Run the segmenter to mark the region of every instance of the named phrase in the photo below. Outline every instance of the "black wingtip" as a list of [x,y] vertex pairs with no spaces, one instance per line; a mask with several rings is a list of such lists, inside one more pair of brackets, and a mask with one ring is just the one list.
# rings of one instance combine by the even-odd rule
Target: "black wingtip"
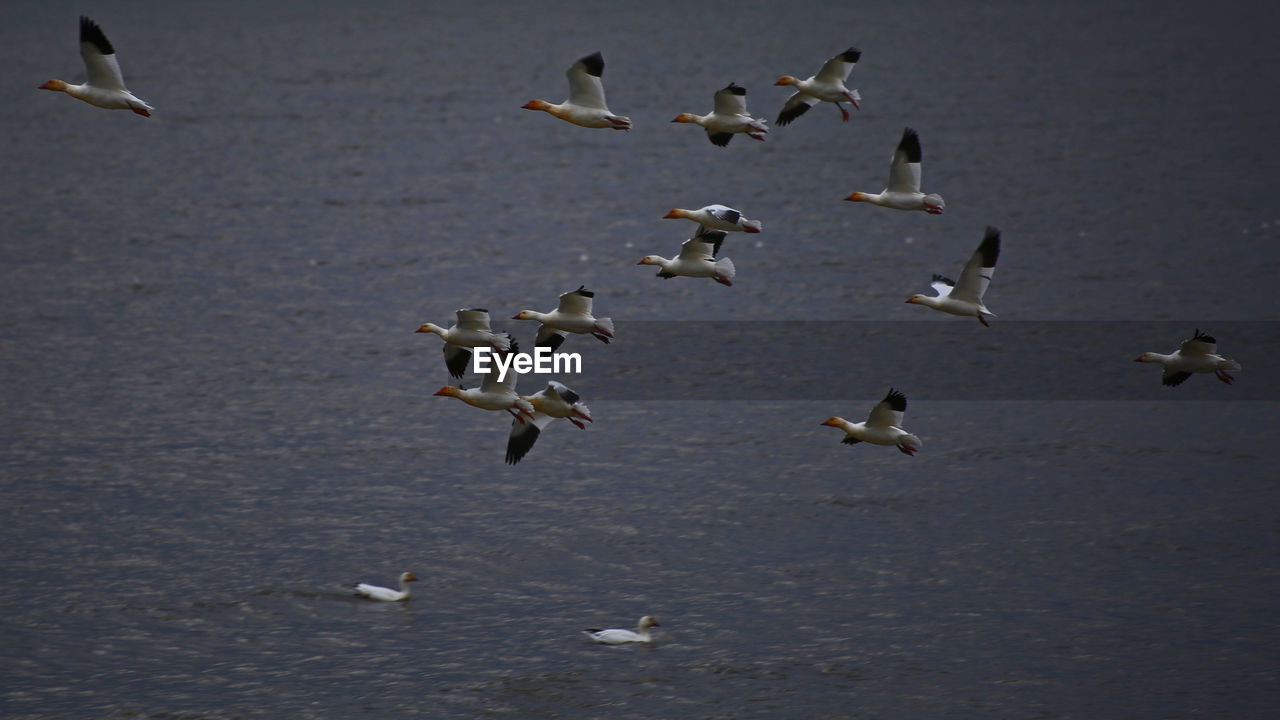
[[841,440],[842,443],[851,445],[856,444],[862,442],[861,440],[852,436],[847,436]]
[[889,403],[892,410],[899,412],[904,412],[907,405],[907,401],[906,397],[903,393],[891,388],[883,400]]
[[1162,384],[1166,386],[1177,386],[1181,384],[1191,377],[1191,373],[1185,372],[1178,372],[1166,376],[1162,378]]
[[861,52],[857,47],[850,47],[839,56],[842,61],[849,63],[856,63],[860,60]]
[[775,121],[775,124],[781,127],[789,124],[809,110],[810,106],[805,103],[798,103],[794,108],[782,110]]
[[581,285],[578,289],[572,292],[580,295],[584,297],[590,298],[594,297],[594,292],[586,290],[585,285]]
[[582,58],[578,61],[583,64],[587,74],[597,77],[601,77],[604,69],[604,62],[601,52],[599,51]]
[[102,55],[107,55],[114,54],[114,49],[100,28],[96,23],[86,16],[80,16],[80,41],[92,43]]
[[898,147],[899,150],[905,153],[909,163],[920,163],[922,160],[922,152],[918,134],[914,129],[907,127],[904,131]]
[[551,333],[544,341],[535,343],[535,347],[547,347],[553,352],[557,351],[567,337],[558,333]]
[[943,282],[949,286],[954,287],[955,281],[947,277],[936,273],[932,275],[931,283],[936,282]]
[[707,135],[710,142],[714,145],[720,147],[725,147],[733,138],[733,133],[717,132],[708,132]]
[[1200,332],[1197,327],[1194,332],[1192,340],[1199,340],[1211,344],[1216,344],[1216,339],[1210,335]]
[[745,88],[742,87],[733,82],[731,82],[725,89],[733,94],[741,96],[745,96],[746,92]]
[[995,267],[998,259],[1000,247],[1000,230],[993,226],[987,226],[983,240],[979,247],[982,259],[982,267],[987,268],[991,268]]
[[521,461],[536,442],[541,431],[537,426],[531,423],[526,425],[516,434],[512,435],[509,439],[505,457],[505,462],[510,465],[514,465]]

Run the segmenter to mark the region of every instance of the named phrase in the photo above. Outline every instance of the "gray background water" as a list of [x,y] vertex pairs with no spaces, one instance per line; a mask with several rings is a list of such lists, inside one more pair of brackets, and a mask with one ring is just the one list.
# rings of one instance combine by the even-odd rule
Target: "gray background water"
[[[5,140],[0,143],[0,489],[0,716],[61,717],[1264,717],[1280,702],[1275,356],[1277,24],[1269,3],[771,2],[541,5],[373,3],[70,4],[9,2],[0,13]],[[436,340],[411,331],[474,304],[505,318],[585,282],[619,328],[615,345],[574,337],[586,372],[571,378],[598,418],[588,432],[554,426],[518,467],[502,464],[506,420],[430,394],[447,381]],[[864,50],[852,80],[865,102],[847,125],[826,105],[757,143],[741,137],[719,150],[696,128],[668,123],[680,111],[707,112],[715,88],[742,83],[754,114],[773,119],[788,91],[769,85],[781,73],[805,75],[849,44]],[[657,280],[638,257],[672,253],[693,225],[660,219],[669,208],[728,203],[765,222],[765,233],[726,241],[740,274],[733,288],[687,279]],[[115,44],[130,88],[158,108],[150,120],[34,90],[51,76],[80,81],[75,16],[90,13]],[[991,223],[1004,229],[1005,245],[987,303],[1000,316],[989,329],[902,303],[935,272],[955,273]],[[600,48],[610,106],[636,124],[629,134],[581,129],[518,107],[532,97],[561,101],[567,64]],[[849,191],[881,189],[889,156],[905,124],[922,133],[925,186],[948,199],[940,218],[839,202]],[[840,443],[826,416],[860,418],[891,384],[911,397],[906,426],[925,439],[920,456]],[[1233,388],[1202,375],[1171,391],[1135,354],[1169,350],[1198,326],[1245,366]],[[579,628],[628,625],[647,612],[663,621],[653,647],[593,647]],[[345,587],[360,580],[390,584],[406,568],[422,578],[407,606],[357,602]],[[802,319],[814,337],[771,343],[768,331]],[[506,323],[530,345],[531,325]]]

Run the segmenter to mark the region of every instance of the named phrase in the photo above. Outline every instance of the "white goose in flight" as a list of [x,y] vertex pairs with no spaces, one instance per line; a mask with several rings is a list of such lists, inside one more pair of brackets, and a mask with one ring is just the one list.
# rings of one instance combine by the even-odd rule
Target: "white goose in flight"
[[899,210],[919,210],[931,214],[941,214],[946,207],[942,197],[936,194],[925,194],[920,191],[922,152],[917,132],[909,127],[904,129],[903,135],[892,157],[888,185],[882,192],[877,194],[854,192],[844,199],[849,201],[864,202]]
[[152,106],[135,96],[125,87],[120,68],[111,44],[97,24],[88,17],[80,16],[80,50],[87,72],[87,82],[75,86],[59,79],[52,79],[41,85],[39,89],[64,92],[71,96],[98,107],[109,109],[126,109],[143,116],[150,117]]
[[734,134],[745,134],[756,140],[764,141],[768,129],[764,119],[755,119],[748,114],[746,108],[746,89],[731,82],[729,85],[715,93],[713,111],[705,116],[692,113],[680,113],[671,122],[696,124],[704,128],[711,143],[724,148],[733,138]]
[[1185,340],[1177,351],[1171,354],[1146,352],[1135,358],[1134,362],[1159,363],[1163,366],[1162,384],[1168,386],[1178,386],[1195,373],[1214,373],[1219,380],[1229,385],[1236,379],[1228,372],[1240,371],[1241,366],[1238,362],[1217,355],[1216,339],[1196,329],[1192,338]]
[[958,282],[935,273],[931,285],[938,294],[934,297],[915,293],[904,302],[923,305],[952,315],[976,317],[985,326],[990,326],[985,317],[996,317],[983,303],[984,294],[991,281],[1000,249],[1000,232],[997,228],[988,226],[983,240],[961,271]]
[[842,429],[846,434],[842,441],[846,444],[854,444],[864,441],[875,445],[896,446],[902,453],[912,456],[922,448],[922,441],[916,436],[908,432],[901,427],[907,403],[905,395],[891,388],[883,400],[874,406],[865,422],[853,423],[836,416],[831,417],[820,424]]
[[598,51],[577,61],[565,72],[569,85],[569,98],[561,104],[553,104],[541,99],[534,99],[523,105],[523,109],[544,111],[556,117],[576,125],[591,128],[605,128],[628,131],[632,126],[629,118],[613,114],[607,107],[601,78],[604,67],[603,55]]
[[781,86],[794,86],[796,90],[785,103],[776,120],[777,126],[786,126],[819,102],[832,102],[840,110],[844,121],[849,121],[849,114],[840,103],[847,101],[860,110],[858,102],[861,98],[857,90],[850,90],[844,84],[862,52],[853,46],[843,52],[827,60],[816,74],[804,80],[788,75],[783,75],[773,84]]

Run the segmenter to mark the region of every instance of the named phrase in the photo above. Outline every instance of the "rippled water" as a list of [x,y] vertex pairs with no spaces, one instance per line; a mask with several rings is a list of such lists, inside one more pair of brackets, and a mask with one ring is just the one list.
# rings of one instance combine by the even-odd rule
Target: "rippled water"
[[[1280,700],[1276,504],[1276,254],[1275,23],[1266,4],[674,3],[511,8],[484,2],[436,8],[375,4],[235,3],[196,9],[133,2],[96,10],[56,3],[10,3],[0,33],[9,53],[0,249],[0,569],[0,715],[16,718],[231,717],[1265,717]],[[411,330],[476,304],[502,319],[585,283],[619,329],[613,345],[573,337],[585,373],[571,378],[598,420],[588,431],[553,425],[519,466],[502,463],[508,421],[430,394],[447,381],[437,339]],[[805,74],[851,43],[864,51],[854,75],[864,106],[847,125],[821,105],[762,144],[741,138],[715,149],[699,129],[668,123],[680,111],[707,112],[715,88],[744,84],[751,110],[772,120],[788,92],[769,85],[780,73]],[[659,280],[637,258],[674,252],[693,225],[660,219],[669,208],[726,202],[765,222],[765,233],[725,241],[739,273],[732,288],[687,279]],[[90,11],[114,43],[131,89],[158,108],[148,121],[33,89],[51,76],[80,81],[74,18]],[[1000,316],[990,328],[902,303],[935,272],[956,273],[990,223],[1006,238],[987,304]],[[529,98],[563,99],[565,66],[600,48],[610,106],[635,122],[632,133],[590,131],[518,109]],[[878,190],[904,124],[921,131],[925,185],[948,198],[944,216],[899,213],[838,201],[851,190]],[[861,418],[891,384],[911,397],[905,424],[925,440],[919,456],[840,442],[824,417]],[[1170,350],[1198,327],[1245,366],[1232,388],[1203,375],[1171,390],[1135,354]],[[630,625],[644,613],[661,619],[652,647],[594,647],[581,628]],[[349,596],[352,582],[390,583],[404,569],[421,577],[407,605],[365,603]],[[531,323],[503,323],[531,346]]]

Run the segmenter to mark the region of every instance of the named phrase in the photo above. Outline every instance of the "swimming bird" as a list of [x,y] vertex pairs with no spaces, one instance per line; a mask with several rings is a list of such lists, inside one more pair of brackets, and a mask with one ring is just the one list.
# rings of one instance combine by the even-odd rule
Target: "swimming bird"
[[820,424],[842,429],[847,435],[841,442],[848,444],[854,444],[864,441],[875,445],[896,446],[902,453],[912,456],[922,448],[922,441],[916,436],[905,431],[901,426],[907,403],[905,395],[891,388],[885,398],[874,407],[864,423],[852,423],[840,417],[832,416]]
[[594,293],[581,286],[576,290],[567,292],[559,296],[558,308],[547,314],[530,310],[524,310],[516,314],[512,319],[523,320],[534,320],[542,323],[535,338],[535,346],[549,346],[554,352],[564,340],[567,333],[590,334],[607,345],[614,336],[614,326],[611,318],[595,318],[592,314]]
[[1134,362],[1159,363],[1163,365],[1162,384],[1168,386],[1179,386],[1194,373],[1214,373],[1219,380],[1229,385],[1236,379],[1227,371],[1240,371],[1242,366],[1237,362],[1217,355],[1216,339],[1200,332],[1197,327],[1192,338],[1185,340],[1177,351],[1169,355],[1152,352],[1146,352],[1135,358]]
[[472,356],[470,348],[488,347],[501,352],[517,352],[518,346],[508,333],[495,333],[490,326],[490,316],[485,308],[463,308],[456,311],[457,320],[455,325],[447,329],[429,322],[423,324],[414,332],[436,334],[444,340],[443,350],[447,368],[452,377],[461,378],[464,374]]
[[844,84],[862,52],[853,46],[843,52],[827,60],[816,74],[804,80],[788,75],[783,75],[774,84],[780,86],[794,86],[796,90],[785,103],[776,121],[777,126],[785,126],[806,112],[814,105],[822,101],[834,103],[841,112],[844,121],[849,121],[849,114],[840,103],[849,101],[856,109],[860,109],[858,102],[861,98],[857,90],[850,90]]
[[635,631],[623,629],[590,629],[583,631],[596,642],[606,644],[621,644],[633,642],[651,642],[652,638],[648,628],[660,626],[658,622],[654,617],[646,615],[640,618]]
[[754,139],[763,141],[768,129],[764,119],[754,119],[747,113],[745,96],[747,90],[732,83],[715,93],[713,111],[705,116],[692,113],[680,113],[670,122],[689,123],[696,124],[704,128],[711,143],[724,148],[732,139],[734,134],[745,134]]
[[584,421],[593,422],[589,409],[580,399],[579,395],[569,387],[557,381],[548,381],[547,387],[532,396],[523,396],[535,408],[529,423],[513,421],[509,436],[505,461],[509,464],[516,464],[525,456],[535,443],[543,430],[554,420],[560,418],[566,419],[580,429],[585,429]]
[[1000,230],[989,226],[980,245],[969,259],[960,273],[958,282],[937,274],[933,275],[932,286],[939,295],[935,297],[917,294],[911,296],[904,302],[923,305],[952,315],[976,317],[985,326],[990,326],[985,317],[996,317],[983,303],[983,296],[992,279],[1000,247]]
[[71,96],[98,107],[109,109],[127,109],[149,118],[152,106],[135,96],[125,87],[119,65],[112,46],[98,25],[88,17],[80,16],[80,52],[86,68],[88,79],[84,84],[73,85],[59,79],[52,79],[41,85],[39,89],[64,92]]
[[531,417],[533,413],[533,406],[515,392],[518,374],[512,367],[507,367],[504,377],[499,381],[500,369],[495,362],[483,379],[479,388],[468,389],[447,385],[438,390],[434,395],[454,397],[472,406],[487,410],[505,410],[522,423],[526,422],[526,416]]
[[399,578],[400,591],[389,588],[362,583],[355,585],[355,594],[374,600],[392,602],[407,601],[410,597],[410,589],[407,583],[418,580],[411,572],[403,572]]
[[639,261],[637,265],[652,265],[661,267],[656,276],[666,279],[678,276],[698,278],[710,277],[720,284],[731,286],[731,281],[737,272],[730,258],[715,258],[726,235],[723,230],[713,230],[700,225],[696,235],[682,243],[678,257],[669,260],[659,255],[647,255]]
[[545,111],[556,117],[576,125],[591,128],[607,128],[619,130],[629,130],[632,126],[629,118],[613,114],[607,107],[601,78],[604,67],[603,55],[598,51],[577,61],[565,72],[569,85],[569,98],[561,104],[553,104],[541,99],[534,99],[523,105],[524,109]]
[[930,214],[941,214],[946,206],[943,198],[935,193],[926,195],[920,191],[922,152],[917,132],[908,126],[904,132],[891,160],[888,186],[879,195],[855,191],[844,200],[867,202],[884,207],[901,210],[921,210]]
[[747,220],[739,211],[720,204],[712,204],[696,210],[692,210],[677,208],[670,210],[663,219],[688,219],[710,229],[726,231],[743,231],[749,233],[757,233],[762,231],[762,223],[757,220]]

